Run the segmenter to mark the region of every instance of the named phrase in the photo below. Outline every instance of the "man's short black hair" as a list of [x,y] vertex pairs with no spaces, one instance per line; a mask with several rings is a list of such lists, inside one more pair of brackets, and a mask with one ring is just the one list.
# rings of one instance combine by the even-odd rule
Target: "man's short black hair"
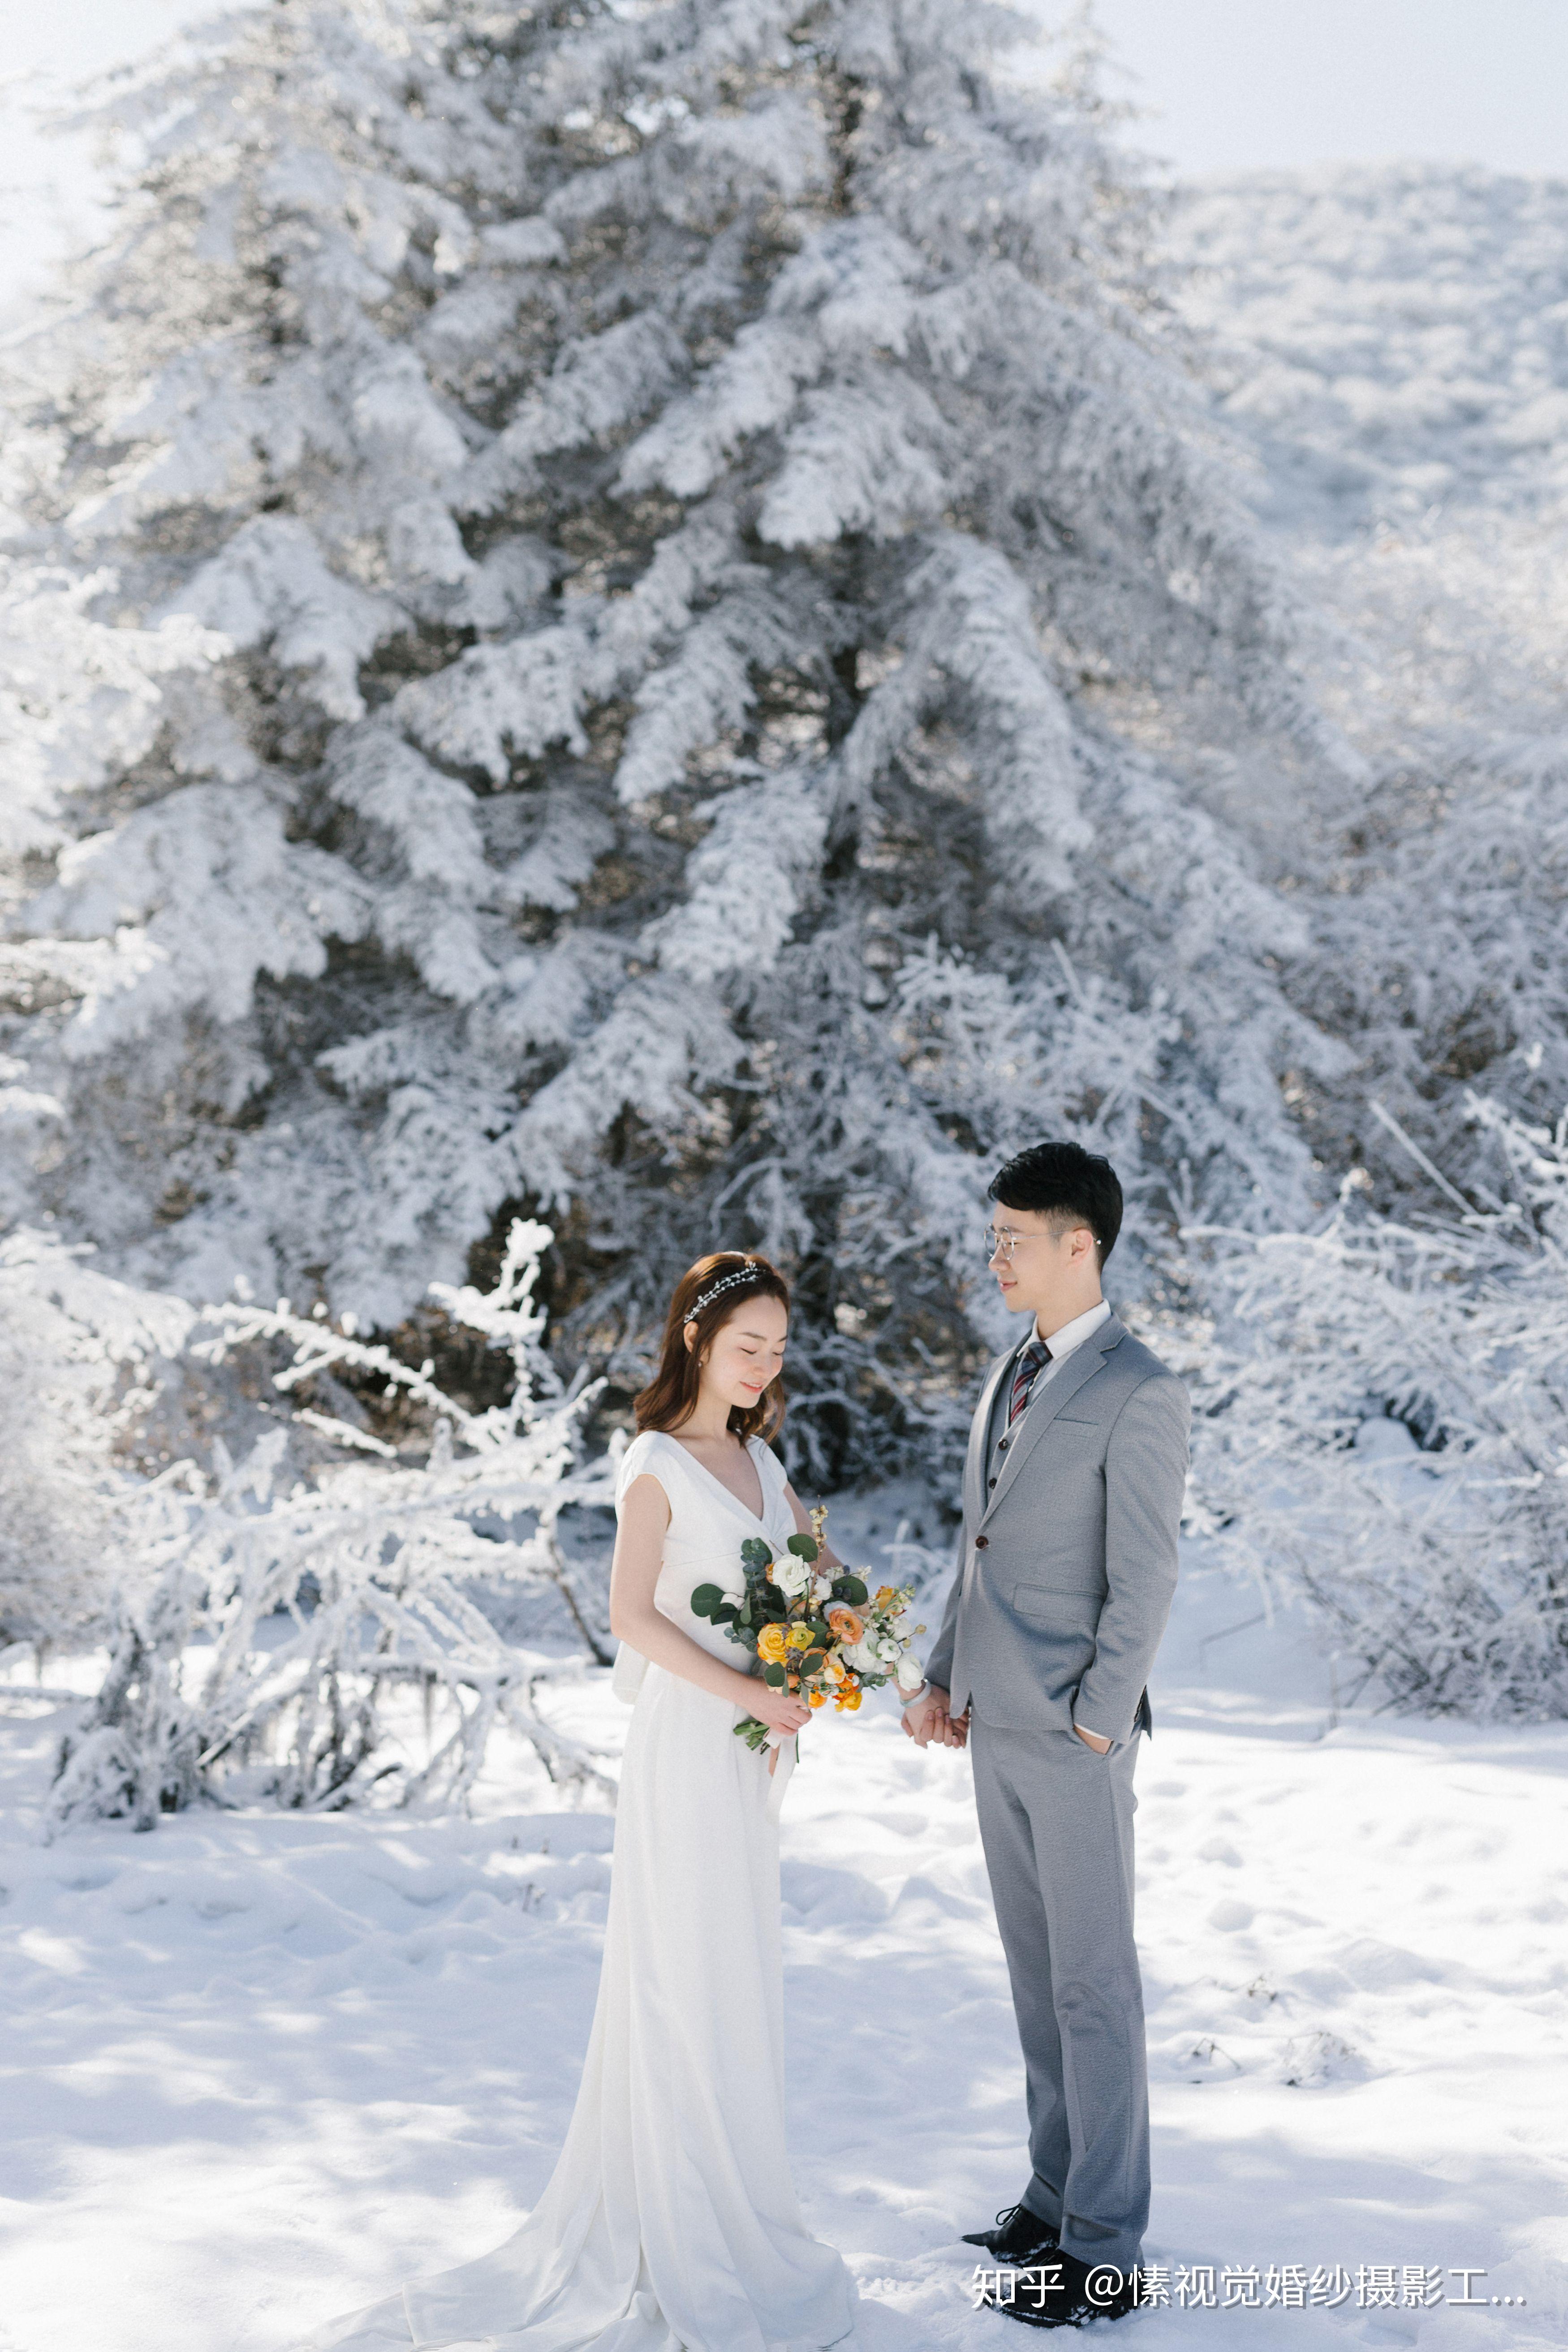
[[1005,1207],[1045,1213],[1059,1213],[1088,1225],[1096,1237],[1099,1264],[1102,1268],[1116,1242],[1122,1220],[1123,1202],[1121,1184],[1109,1160],[1069,1140],[1052,1140],[1035,1145],[1013,1156],[995,1174],[988,1188],[989,1198]]

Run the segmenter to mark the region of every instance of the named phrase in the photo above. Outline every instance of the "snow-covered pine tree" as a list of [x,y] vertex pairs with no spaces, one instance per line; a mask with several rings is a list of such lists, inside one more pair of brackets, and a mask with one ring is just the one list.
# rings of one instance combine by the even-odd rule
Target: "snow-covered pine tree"
[[559,1329],[630,1385],[674,1272],[711,1244],[764,1246],[799,1278],[793,1441],[815,1477],[895,1468],[949,1424],[951,1387],[994,1313],[975,1251],[985,1177],[1000,1152],[1064,1128],[1112,1150],[1142,1211],[1119,1264],[1123,1297],[1149,1279],[1148,1237],[1164,1216],[1304,1215],[1311,1169],[1282,1101],[1282,1075],[1331,1072],[1337,1051],[1288,1006],[1279,975],[1305,936],[1293,905],[1258,884],[1203,790],[1292,791],[1335,751],[1294,683],[1286,599],[1208,446],[1146,264],[1150,207],[1084,75],[1026,82],[1002,55],[1032,28],[973,0],[663,0],[647,6],[366,1],[232,13],[186,64],[117,102],[147,157],[121,235],[74,320],[35,351],[21,394],[40,450],[22,551],[102,571],[95,617],[220,632],[231,650],[161,681],[157,739],[62,803],[57,871],[32,901],[15,971],[67,971],[69,999],[21,1018],[14,1054],[64,1107],[30,1181],[69,1229],[93,1233],[137,1279],[222,1297],[236,1273],[389,1327],[521,1202],[560,1212]]

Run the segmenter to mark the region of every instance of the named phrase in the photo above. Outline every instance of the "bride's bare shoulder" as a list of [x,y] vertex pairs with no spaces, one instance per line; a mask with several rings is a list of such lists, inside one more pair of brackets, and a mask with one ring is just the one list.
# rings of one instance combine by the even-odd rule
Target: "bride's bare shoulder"
[[623,1504],[639,1484],[647,1492],[656,1487],[664,1492],[667,1507],[671,1499],[669,1492],[673,1459],[680,1451],[663,1431],[647,1430],[636,1434],[621,1457],[616,1481],[616,1505]]

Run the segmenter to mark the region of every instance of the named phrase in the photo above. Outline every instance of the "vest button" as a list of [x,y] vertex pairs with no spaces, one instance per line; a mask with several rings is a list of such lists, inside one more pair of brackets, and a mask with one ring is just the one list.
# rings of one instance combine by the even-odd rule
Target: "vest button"
[[974,1539],[974,1547],[978,1551],[988,1548],[989,1538],[981,1533]]

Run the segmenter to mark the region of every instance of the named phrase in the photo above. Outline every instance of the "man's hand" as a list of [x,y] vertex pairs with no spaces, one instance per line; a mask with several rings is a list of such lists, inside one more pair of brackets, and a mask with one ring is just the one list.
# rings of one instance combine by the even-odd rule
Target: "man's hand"
[[1107,1752],[1113,1743],[1110,1738],[1089,1731],[1084,1727],[1075,1724],[1074,1728],[1079,1738],[1089,1745],[1098,1753],[1103,1754]]
[[903,1729],[922,1749],[933,1739],[948,1747],[963,1748],[967,1738],[967,1715],[954,1717],[950,1711],[950,1693],[933,1684],[923,1693],[918,1701],[903,1712]]

